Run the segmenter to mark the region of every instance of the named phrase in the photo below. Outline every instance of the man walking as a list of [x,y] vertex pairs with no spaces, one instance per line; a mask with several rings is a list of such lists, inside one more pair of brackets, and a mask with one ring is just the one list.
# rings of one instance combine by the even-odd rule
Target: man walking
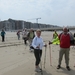
[[2,29],[1,33],[2,41],[3,43],[5,40],[5,31]]
[[20,39],[20,29],[18,32],[17,30],[17,35],[19,41]]
[[59,35],[60,45],[59,58],[57,69],[60,69],[61,67],[61,63],[63,56],[64,54],[65,56],[65,61],[67,70],[70,71],[69,62],[69,57],[70,45],[70,38],[71,40],[69,33],[68,34],[68,29],[66,27],[63,29],[63,33],[62,33]]
[[28,38],[30,50],[32,53],[31,47],[32,41],[35,36],[34,30],[31,28],[27,36]]

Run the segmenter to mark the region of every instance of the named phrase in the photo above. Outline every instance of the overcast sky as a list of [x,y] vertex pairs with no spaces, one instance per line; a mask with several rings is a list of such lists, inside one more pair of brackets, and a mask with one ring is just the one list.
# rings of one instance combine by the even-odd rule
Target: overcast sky
[[36,18],[40,18],[42,19],[38,19],[38,23],[42,23],[55,25],[62,26],[75,26],[75,0],[0,0],[0,19],[1,21],[9,19],[9,18],[17,20],[21,20],[33,22],[36,22]]

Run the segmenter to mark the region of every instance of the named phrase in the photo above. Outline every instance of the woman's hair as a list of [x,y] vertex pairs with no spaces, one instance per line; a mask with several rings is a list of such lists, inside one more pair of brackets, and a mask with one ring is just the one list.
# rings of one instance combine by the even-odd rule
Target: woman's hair
[[41,32],[41,30],[39,29],[37,29],[36,32]]

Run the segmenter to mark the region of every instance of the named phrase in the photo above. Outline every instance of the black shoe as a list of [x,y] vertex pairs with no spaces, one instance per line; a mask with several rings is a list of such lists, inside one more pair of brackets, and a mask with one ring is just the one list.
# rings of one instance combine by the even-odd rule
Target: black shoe
[[58,64],[57,69],[60,69],[62,67],[59,65]]
[[71,70],[69,66],[66,67],[69,72]]

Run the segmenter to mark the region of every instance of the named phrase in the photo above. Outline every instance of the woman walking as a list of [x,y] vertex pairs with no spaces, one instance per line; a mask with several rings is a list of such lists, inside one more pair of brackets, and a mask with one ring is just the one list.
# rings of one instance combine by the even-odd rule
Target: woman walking
[[41,60],[42,52],[42,47],[45,46],[45,47],[48,46],[43,43],[43,40],[41,36],[41,30],[39,28],[36,32],[36,36],[34,38],[32,42],[32,46],[34,47],[34,55],[36,60],[35,65],[35,70],[36,72],[40,72],[41,70],[39,66]]
[[27,30],[26,27],[22,33],[23,41],[24,39],[24,44],[27,45],[27,39],[28,41],[27,34]]

